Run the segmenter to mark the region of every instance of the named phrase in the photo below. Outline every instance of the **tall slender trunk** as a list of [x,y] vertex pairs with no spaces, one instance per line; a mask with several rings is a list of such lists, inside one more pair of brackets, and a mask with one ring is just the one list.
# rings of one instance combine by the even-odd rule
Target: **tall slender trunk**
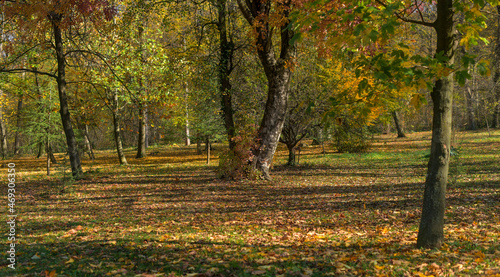
[[149,120],[149,115],[146,109],[145,118],[145,131],[144,129],[145,135],[144,142],[145,148],[146,150],[149,146],[150,135]]
[[[142,158],[146,156],[147,122],[147,100],[139,99],[138,103],[139,113],[139,121],[138,144],[136,158]],[[144,54],[145,50],[144,45],[144,26],[139,24],[138,30],[139,54],[139,58],[144,67],[146,65]],[[146,97],[147,95],[146,82],[143,78],[143,74],[139,78],[139,87],[140,97]],[[144,20],[141,24],[145,24]],[[147,20],[143,15],[142,17]]]
[[405,138],[406,136],[404,132],[403,128],[399,119],[399,117],[397,111],[393,111],[392,114],[392,116],[394,120],[396,129],[398,134],[398,138]]
[[197,148],[196,146],[197,152],[197,154],[200,155],[202,154],[202,152],[201,139],[198,137],[196,140]]
[[[2,155],[2,159],[4,159],[7,155],[8,148],[7,147],[7,133],[6,126],[3,113],[3,106],[4,105],[0,104],[0,154]],[[2,96],[2,92],[0,89],[0,97]]]
[[53,153],[51,144],[50,143],[49,138],[47,135],[46,143],[45,148],[46,146],[46,152],[47,156],[51,162],[51,163],[56,164],[57,162],[57,161]]
[[137,158],[142,158],[146,156],[146,147],[145,143],[146,139],[147,109],[147,104],[145,103],[141,103],[139,107],[139,126],[138,145],[136,157]]
[[[417,247],[434,248],[439,247],[444,242],[444,227],[445,197],[449,166],[452,119],[453,75],[451,74],[436,81],[431,96],[433,103],[433,120],[431,150],[431,155],[429,160],[424,195],[422,212],[417,241]],[[436,31],[437,37],[436,53],[442,53],[445,57],[449,58],[446,65],[451,65],[454,61],[454,52],[456,48],[454,24],[453,19],[454,14],[453,7],[453,0],[439,0],[437,3],[437,19],[434,27]]]
[[287,148],[289,152],[288,156],[288,160],[287,165],[291,166],[295,166],[296,164],[296,153],[295,145],[287,145]]
[[[239,7],[248,22],[255,27],[258,34],[256,41],[256,46],[258,55],[265,72],[268,82],[268,95],[265,107],[264,116],[258,131],[257,142],[258,146],[253,152],[255,156],[253,165],[255,169],[261,172],[264,178],[268,180],[271,179],[269,172],[279,139],[284,123],[287,106],[289,91],[289,85],[291,74],[291,69],[287,64],[293,57],[293,45],[290,44],[293,35],[292,28],[289,28],[288,24],[282,24],[280,32],[280,49],[279,56],[275,55],[272,35],[273,31],[270,23],[266,21],[270,14],[274,1],[248,0],[238,0]],[[282,9],[284,19],[288,18],[291,5],[291,1],[276,1],[277,9]]]
[[90,140],[89,130],[89,126],[86,124],[85,123],[82,131],[84,136],[84,141],[87,152],[91,160],[93,161],[95,160],[95,156],[93,150],[92,144]]
[[81,162],[79,152],[78,153],[77,141],[72,127],[70,113],[68,105],[68,97],[66,92],[65,65],[65,57],[63,49],[63,44],[62,33],[59,25],[60,25],[62,19],[62,15],[51,11],[50,18],[52,25],[54,34],[56,57],[57,55],[57,82],[60,104],[60,112],[63,128],[66,138],[72,173],[73,177],[78,178],[81,176],[82,172]]
[[[4,160],[7,155],[7,133],[5,120],[3,106],[4,101],[3,100],[4,93],[0,88],[0,144],[0,154]],[[0,39],[0,54],[2,57],[5,55],[3,45],[4,40],[5,42],[5,19],[4,21],[5,15],[3,5],[2,6],[2,19]]]
[[496,43],[494,51],[495,56],[494,63],[494,71],[493,82],[495,94],[494,93],[495,105],[493,115],[493,119],[492,126],[495,128],[500,128],[500,4],[497,8],[497,20],[496,39]]
[[18,155],[20,153],[21,143],[21,135],[22,123],[22,119],[21,114],[22,116],[23,100],[23,96],[22,93],[19,97],[17,105],[16,122],[15,138],[14,145],[14,155]]
[[116,90],[114,90],[113,95],[113,104],[112,108],[113,122],[113,131],[114,135],[115,143],[120,164],[123,165],[128,165],[125,155],[124,155],[122,139],[121,134],[120,120],[119,105],[118,98],[118,94]]
[[235,135],[234,112],[232,106],[232,93],[231,91],[232,87],[230,81],[230,76],[232,69],[232,59],[234,48],[232,41],[228,40],[227,27],[227,15],[226,10],[227,0],[217,0],[218,18],[218,24],[220,49],[218,70],[219,76],[219,89],[221,96],[222,115],[223,115],[225,129],[226,129],[229,146],[230,149],[234,149],[235,143],[233,139]]
[[210,140],[209,136],[206,137],[206,141],[207,157],[207,162],[206,162],[208,166],[210,164],[210,160],[211,150]]
[[474,95],[470,87],[468,87],[465,92],[467,105],[467,122],[468,120],[467,129],[470,130],[476,130],[477,128],[475,115],[474,108]]
[[185,144],[186,146],[190,146],[191,145],[190,134],[189,113],[189,105],[188,101],[189,97],[189,89],[187,81],[185,84]]
[[43,152],[43,145],[45,145],[41,142],[39,142],[38,145],[38,147],[36,159],[40,158],[42,156]]

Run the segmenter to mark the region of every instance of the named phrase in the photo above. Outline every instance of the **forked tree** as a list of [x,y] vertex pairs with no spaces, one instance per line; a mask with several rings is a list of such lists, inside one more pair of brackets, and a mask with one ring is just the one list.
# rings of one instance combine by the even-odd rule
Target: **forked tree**
[[[260,0],[238,0],[238,4],[245,18],[254,29],[255,37],[255,45],[257,53],[267,78],[268,88],[267,99],[263,118],[259,127],[257,139],[258,146],[254,151],[254,166],[256,170],[260,171],[265,179],[270,179],[270,169],[284,123],[289,93],[289,86],[291,74],[291,66],[294,52],[292,42],[293,32],[290,26],[289,16],[292,5],[291,0],[264,1]],[[279,41],[279,52],[275,53],[276,48],[276,41]],[[279,40],[274,38],[276,34],[280,35]]]

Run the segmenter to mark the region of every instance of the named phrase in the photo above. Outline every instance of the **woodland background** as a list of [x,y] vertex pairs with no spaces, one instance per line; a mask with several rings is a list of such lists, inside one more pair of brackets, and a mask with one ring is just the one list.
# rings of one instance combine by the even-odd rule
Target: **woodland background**
[[[72,276],[246,276],[250,275],[279,276],[367,275],[429,276],[481,274],[491,276],[499,275],[499,206],[500,85],[500,2],[493,0],[386,1],[224,0],[190,1],[112,0],[2,0],[0,60],[0,153],[4,163],[15,163],[19,176],[15,194],[19,196],[19,275]],[[0,270],[11,274],[5,263]]]

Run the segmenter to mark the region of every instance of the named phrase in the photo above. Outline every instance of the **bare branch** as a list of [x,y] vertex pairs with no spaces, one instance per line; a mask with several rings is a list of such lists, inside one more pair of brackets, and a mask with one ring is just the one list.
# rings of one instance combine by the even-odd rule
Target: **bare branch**
[[126,90],[130,95],[132,97],[136,100],[137,100],[134,94],[132,93],[124,82],[117,74],[112,67],[107,61],[105,57],[100,53],[87,50],[71,50],[73,51],[69,51],[65,54],[67,55],[71,53],[78,53],[82,54],[84,53],[93,55],[97,57],[104,62],[104,64],[108,67],[111,72],[119,82]]
[[[421,14],[420,10],[419,10],[422,20],[416,20],[410,19],[404,16],[397,12],[394,12],[394,15],[399,19],[404,22],[416,24],[428,27],[435,27],[436,24],[434,20],[434,22],[426,22],[423,18],[422,14]],[[380,0],[375,0],[375,2],[376,2],[384,7],[387,7],[387,4],[384,3]]]
[[30,73],[34,73],[42,75],[47,76],[54,78],[56,78],[58,77],[54,74],[46,72],[36,70],[32,69],[22,68],[8,69],[0,68],[0,73],[26,73],[26,72]]

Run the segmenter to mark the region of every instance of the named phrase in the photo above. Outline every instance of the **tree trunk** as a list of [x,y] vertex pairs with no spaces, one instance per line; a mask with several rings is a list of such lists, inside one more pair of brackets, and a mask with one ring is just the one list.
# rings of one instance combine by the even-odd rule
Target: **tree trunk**
[[[431,150],[431,154],[429,162],[424,194],[422,213],[419,229],[417,243],[417,247],[436,248],[442,245],[444,238],[444,230],[445,196],[449,167],[450,147],[452,120],[453,76],[451,74],[436,81],[431,95],[433,103],[433,120]],[[437,3],[437,19],[434,27],[437,35],[437,40],[436,53],[443,53],[444,56],[449,58],[447,66],[453,64],[454,60],[454,51],[456,48],[456,43],[454,38],[453,5],[453,0],[439,0]]]
[[2,155],[2,159],[6,159],[5,158],[7,155],[7,151],[8,151],[7,147],[6,130],[6,125],[4,122],[4,118],[2,114],[2,109],[0,109],[0,154]]
[[211,153],[210,149],[211,151],[210,140],[208,136],[207,136],[206,140],[207,156],[207,165],[211,164],[210,163],[210,154],[211,156],[210,152]]
[[295,147],[291,145],[287,145],[287,148],[289,152],[288,156],[288,160],[287,165],[291,166],[295,166],[296,164],[296,158]]
[[392,114],[392,116],[394,120],[396,129],[397,129],[398,137],[399,138],[405,138],[406,136],[403,130],[403,128],[400,122],[399,117],[396,111],[393,111]]
[[494,51],[495,56],[494,65],[494,73],[493,82],[495,94],[494,95],[496,103],[494,109],[492,126],[495,128],[500,128],[500,6],[497,6],[497,20],[496,39],[496,43]]
[[66,91],[65,68],[65,57],[63,49],[62,33],[59,24],[61,23],[62,15],[51,11],[50,17],[53,28],[57,61],[57,82],[60,104],[60,113],[63,127],[67,142],[68,152],[70,159],[71,168],[73,177],[78,178],[82,175],[82,170],[80,157],[77,146],[77,141],[72,127],[69,108],[68,105],[68,97]]
[[92,144],[90,140],[89,131],[89,126],[86,124],[84,124],[83,132],[84,136],[84,140],[85,146],[87,149],[88,154],[90,159],[93,161],[95,160],[95,156],[93,150]]
[[22,118],[21,118],[23,103],[23,96],[21,95],[20,94],[17,105],[16,122],[15,140],[14,145],[14,155],[18,155],[20,153],[21,143],[21,134],[20,130],[22,129]]
[[3,113],[3,92],[4,91],[0,90],[0,100],[2,100],[2,102],[0,105],[0,153],[2,156],[2,160],[6,158],[8,149],[7,148],[7,132],[4,114]]
[[38,152],[36,158],[37,159],[41,157],[43,153],[43,144],[44,143],[40,142],[38,144]]
[[113,121],[113,131],[114,135],[115,143],[120,164],[122,165],[126,165],[128,164],[123,150],[123,146],[121,134],[120,119],[119,109],[118,94],[116,90],[113,93],[113,105],[112,109]]
[[467,107],[467,118],[468,122],[467,127],[468,130],[475,130],[477,129],[475,116],[474,107],[474,97],[473,93],[470,88],[471,87],[468,87],[465,93],[466,97]]
[[[262,173],[263,178],[270,180],[271,178],[269,172],[283,126],[286,114],[289,91],[289,85],[291,74],[291,70],[288,64],[293,57],[293,45],[290,44],[293,35],[292,28],[289,28],[288,24],[282,24],[280,32],[280,52],[278,57],[274,54],[275,47],[273,44],[273,29],[267,21],[274,1],[248,0],[238,0],[239,7],[248,22],[255,27],[257,33],[256,46],[258,55],[265,72],[268,82],[268,96],[262,121],[258,132],[257,141],[258,146],[253,152],[255,157],[253,163],[254,168]],[[291,1],[276,1],[277,9],[282,9],[284,20],[288,20],[291,5]]]
[[201,155],[203,151],[202,152],[201,139],[199,138],[198,137],[196,141],[197,147],[196,146],[197,152],[198,153],[196,154]]
[[136,158],[142,158],[146,156],[146,143],[145,145],[146,139],[147,111],[147,104],[143,103],[141,103],[139,109],[139,126],[138,145]]
[[[46,166],[47,176],[50,176],[51,157],[51,151],[48,149],[50,149],[50,145],[49,136],[47,136],[46,141],[47,156],[46,159]],[[49,153],[50,152],[50,155]]]
[[265,179],[271,179],[269,173],[270,168],[279,140],[280,135],[283,127],[288,97],[288,89],[290,77],[290,73],[288,69],[283,68],[276,73],[268,75],[268,98],[266,104],[264,115],[258,134],[259,147],[255,152],[255,168],[260,171]]
[[500,90],[498,90],[496,94],[496,103],[497,103],[494,109],[493,122],[494,129],[495,128],[500,128]]
[[189,107],[188,102],[189,96],[188,98],[189,92],[188,84],[186,82],[185,95],[185,118],[186,116],[185,125],[185,144],[186,146],[190,146],[191,145],[190,136],[189,116]]
[[219,90],[221,95],[222,113],[224,121],[224,125],[226,130],[230,149],[234,149],[235,143],[233,139],[235,135],[234,112],[232,106],[232,94],[231,89],[230,76],[232,69],[232,64],[234,45],[231,41],[228,40],[227,31],[227,17],[226,8],[227,0],[217,0],[218,18],[218,25],[220,44],[220,53],[218,69],[219,77]]
[[[0,88],[0,154],[4,160],[7,155],[7,133],[5,120],[3,106],[4,100],[3,98],[4,94],[2,90]],[[3,41],[5,41],[5,24],[3,18],[4,20],[5,15],[2,10],[2,21],[0,39],[1,39],[0,48],[0,54],[4,56]]]
[[47,176],[50,176],[50,169],[51,161],[49,155],[47,155],[46,162],[46,168]]
[[51,163],[56,164],[57,164],[57,161],[53,153],[52,148],[49,141],[49,140],[47,135],[46,148],[46,152],[47,156],[51,162]]

